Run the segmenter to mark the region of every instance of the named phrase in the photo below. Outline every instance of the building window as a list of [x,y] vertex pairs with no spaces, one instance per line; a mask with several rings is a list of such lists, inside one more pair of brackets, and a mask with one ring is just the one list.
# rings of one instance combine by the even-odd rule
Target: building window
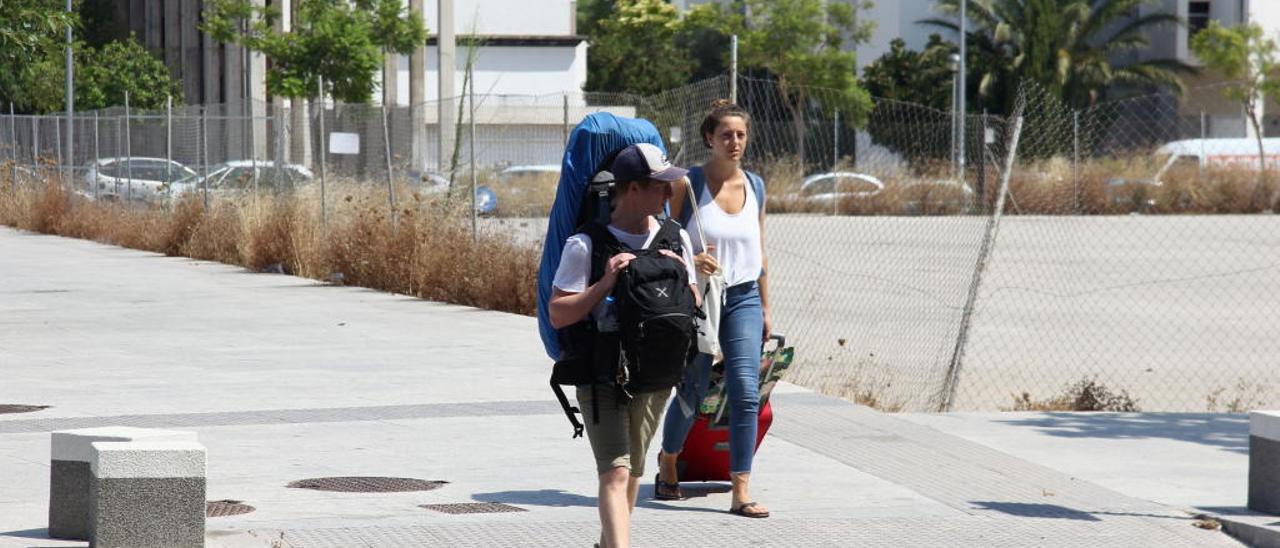
[[1208,26],[1210,19],[1210,2],[1206,0],[1196,1],[1194,0],[1189,2],[1188,7],[1187,23],[1188,27],[1188,40],[1200,31]]

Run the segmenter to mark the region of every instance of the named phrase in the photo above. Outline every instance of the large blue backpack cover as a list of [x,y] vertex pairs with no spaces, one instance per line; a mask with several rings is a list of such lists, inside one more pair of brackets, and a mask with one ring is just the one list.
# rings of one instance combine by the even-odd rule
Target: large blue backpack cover
[[537,315],[539,331],[547,354],[553,361],[560,358],[560,348],[557,330],[551,326],[547,307],[552,291],[552,283],[559,265],[565,241],[576,232],[579,216],[590,179],[600,170],[611,155],[631,144],[650,143],[666,151],[656,127],[647,120],[619,117],[607,112],[589,114],[571,132],[564,156],[556,195],[551,211],[537,281]]

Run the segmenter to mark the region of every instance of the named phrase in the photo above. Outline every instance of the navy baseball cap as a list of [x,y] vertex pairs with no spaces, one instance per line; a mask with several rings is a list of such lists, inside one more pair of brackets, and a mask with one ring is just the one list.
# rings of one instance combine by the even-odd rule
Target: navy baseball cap
[[679,180],[687,174],[687,170],[671,165],[666,157],[658,147],[648,143],[640,143],[628,146],[620,152],[614,160],[610,170],[618,183],[622,183],[646,179],[651,179],[667,182],[671,182]]

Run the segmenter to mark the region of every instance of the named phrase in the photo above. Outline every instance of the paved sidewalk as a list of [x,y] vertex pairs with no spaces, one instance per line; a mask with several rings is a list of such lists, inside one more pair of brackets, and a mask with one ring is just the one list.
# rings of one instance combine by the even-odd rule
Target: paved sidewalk
[[[257,508],[253,513],[207,520],[210,546],[354,547],[359,546],[590,546],[598,534],[593,466],[586,440],[575,440],[546,383],[548,368],[532,318],[445,305],[355,288],[334,287],[287,276],[248,273],[238,268],[0,229],[0,403],[52,405],[35,413],[0,415],[0,546],[85,546],[45,537],[50,431],[67,428],[125,425],[195,430],[209,451],[209,499],[238,499]],[[1222,533],[1196,528],[1185,509],[1055,470],[1021,454],[964,438],[914,417],[887,415],[784,384],[774,396],[775,422],[756,462],[755,494],[775,515],[763,521],[727,515],[729,496],[725,483],[690,484],[688,501],[661,503],[646,499],[652,488],[646,483],[633,528],[636,546],[1231,546],[1239,544]],[[289,481],[316,477],[367,475],[450,481],[435,491],[384,494],[332,493],[285,488]],[[425,510],[418,505],[478,501],[507,503],[524,512],[454,515]]]

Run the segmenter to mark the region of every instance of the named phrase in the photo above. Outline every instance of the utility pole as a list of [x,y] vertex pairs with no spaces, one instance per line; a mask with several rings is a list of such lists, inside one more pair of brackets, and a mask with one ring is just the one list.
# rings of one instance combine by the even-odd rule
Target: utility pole
[[[73,37],[72,27],[69,23],[66,30],[66,40],[65,63],[66,67],[65,84],[67,123],[67,153],[66,157],[67,169],[67,184],[71,185],[74,174],[74,101],[74,76],[73,53],[72,49]],[[73,16],[72,0],[66,0],[66,9],[68,16]]]
[[738,64],[738,38],[736,34],[731,36],[730,63],[730,102],[736,104],[737,102],[737,86]]
[[958,155],[957,160],[960,180],[963,184],[965,175],[966,153],[965,143],[966,139],[966,77],[967,7],[968,0],[960,0],[959,29],[959,51],[958,86],[958,111],[959,119],[958,142]]
[[445,164],[451,158],[454,147],[455,125],[454,99],[456,94],[454,79],[456,68],[455,54],[456,50],[454,7],[454,0],[438,0],[438,39],[437,43],[438,63],[438,93],[439,169],[443,172],[447,170],[451,172],[454,166]]
[[[410,56],[409,79],[409,100],[411,115],[411,163],[414,169],[424,169],[426,165],[425,141],[426,123],[425,111],[426,107],[426,91],[425,82],[426,60],[426,46],[419,43]],[[425,21],[424,0],[409,0],[411,13]]]

